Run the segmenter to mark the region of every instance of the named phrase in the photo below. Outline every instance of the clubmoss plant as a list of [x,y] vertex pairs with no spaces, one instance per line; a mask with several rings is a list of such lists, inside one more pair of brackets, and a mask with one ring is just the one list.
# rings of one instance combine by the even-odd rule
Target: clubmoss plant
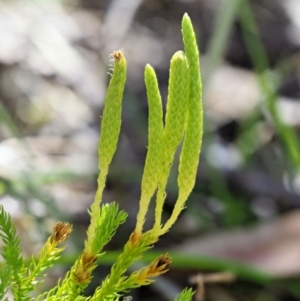
[[[6,294],[9,287],[16,301],[39,300],[56,301],[67,300],[88,301],[118,300],[124,293],[134,288],[152,283],[156,277],[168,271],[171,260],[169,254],[162,254],[149,265],[131,273],[127,271],[137,261],[142,258],[143,253],[150,249],[158,239],[170,229],[184,208],[186,201],[194,186],[202,139],[202,111],[201,94],[202,90],[200,73],[199,54],[193,29],[189,16],[185,14],[182,21],[182,32],[185,52],[179,51],[174,54],[171,60],[166,115],[163,116],[162,102],[155,72],[148,64],[145,69],[145,81],[149,106],[149,124],[148,149],[141,186],[140,208],[137,217],[136,226],[108,275],[91,296],[86,297],[82,294],[91,281],[93,271],[97,266],[97,260],[103,253],[103,247],[110,241],[119,225],[125,222],[127,214],[119,209],[116,203],[101,205],[108,171],[117,146],[121,124],[122,99],[126,77],[126,60],[122,51],[117,51],[112,54],[114,61],[114,68],[107,92],[101,126],[101,134],[98,148],[99,164],[98,188],[92,205],[89,211],[91,221],[88,229],[83,251],[65,277],[51,290],[33,298],[37,293],[37,285],[44,281],[47,270],[55,264],[64,248],[59,245],[68,239],[73,227],[67,223],[57,223],[52,234],[37,257],[32,259],[27,265],[21,255],[20,239],[16,234],[16,229],[4,208],[0,205],[0,236],[4,246],[1,253],[5,263],[0,266],[0,300],[8,300]],[[162,225],[162,209],[166,194],[166,187],[175,153],[182,143],[178,173],[178,198],[170,218]],[[156,201],[154,224],[150,230],[144,231],[144,225],[151,198]],[[175,301],[189,301],[193,294],[192,289],[186,289],[177,297]]]

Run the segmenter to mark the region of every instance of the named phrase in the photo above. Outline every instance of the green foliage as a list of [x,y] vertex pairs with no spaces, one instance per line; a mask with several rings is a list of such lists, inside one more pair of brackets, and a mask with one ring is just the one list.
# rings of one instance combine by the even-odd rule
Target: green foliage
[[148,149],[141,186],[141,194],[140,209],[137,218],[137,232],[142,232],[146,214],[151,198],[155,192],[158,184],[158,180],[157,176],[161,171],[162,159],[161,154],[163,150],[163,114],[161,97],[154,69],[148,64],[145,69],[145,81],[147,93],[149,110],[148,133]]
[[101,125],[101,134],[98,147],[99,167],[100,171],[97,182],[98,182],[98,188],[95,196],[95,200],[91,208],[91,222],[88,231],[88,240],[85,245],[85,251],[90,252],[92,251],[90,249],[93,243],[94,234],[97,227],[98,218],[100,215],[100,208],[99,206],[102,200],[102,195],[105,185],[108,168],[116,149],[121,125],[121,119],[122,99],[126,78],[126,71],[127,63],[122,51],[117,51],[112,54],[115,61],[115,68],[107,91]]
[[198,101],[202,99],[202,86],[200,72],[199,54],[194,31],[189,18],[185,13],[182,23],[182,31],[186,55],[188,60],[190,76],[189,99],[187,111],[187,121],[182,150],[180,157],[179,172],[178,178],[179,194],[172,215],[163,228],[163,232],[167,231],[174,223],[183,209],[186,201],[194,186],[199,159],[202,140],[203,122],[203,118],[202,101]]
[[195,293],[191,290],[193,289],[185,289],[176,297],[175,301],[187,301],[191,300],[194,294]]
[[[156,185],[157,190],[154,227],[150,231],[153,236],[157,238],[167,232],[177,219],[180,213],[184,208],[185,203],[194,186],[199,159],[202,137],[203,120],[202,103],[202,88],[200,72],[199,52],[193,27],[189,17],[185,14],[182,21],[182,32],[185,52],[179,51],[174,54],[171,60],[167,105],[165,119],[165,125],[162,133],[157,136],[154,142],[149,135],[148,148],[153,149],[156,145],[163,150],[156,155],[156,163],[155,168],[161,172],[154,174],[147,173],[147,158],[144,172],[148,177],[148,181],[152,183],[151,192],[146,200],[143,195],[143,185],[140,203],[140,211],[137,219],[136,232],[141,233],[150,199],[154,191]],[[164,225],[161,224],[162,210],[166,194],[166,188],[171,166],[173,162],[175,153],[181,142],[183,143],[180,158],[178,181],[179,194],[174,209],[170,218]],[[153,85],[147,85],[147,90],[148,102],[160,101],[154,71],[152,71]],[[152,124],[157,125],[159,133],[161,132],[161,115],[151,115],[151,110],[149,110],[149,118],[157,119]],[[146,68],[146,74],[150,72]]]
[[111,237],[113,237],[115,233],[117,228],[123,223],[124,223],[127,217],[127,213],[123,211],[119,211],[118,204],[114,203],[110,204],[102,205],[98,221],[95,234],[95,239],[92,246],[92,253],[100,253],[104,246],[110,241]]
[[0,291],[0,296],[4,296],[7,290],[9,284],[15,300],[30,300],[28,293],[34,290],[36,287],[42,280],[37,278],[39,276],[47,269],[53,266],[59,257],[59,253],[65,248],[57,248],[57,245],[66,240],[71,231],[71,227],[69,224],[57,223],[52,236],[48,239],[36,261],[33,257],[29,267],[26,267],[23,258],[21,254],[20,241],[19,237],[16,234],[16,229],[9,216],[4,210],[3,206],[0,204],[0,237],[4,245],[1,254],[7,265],[3,266],[1,272],[1,287],[4,287]]
[[173,162],[175,153],[182,139],[186,124],[188,99],[190,78],[188,62],[185,55],[181,50],[173,55],[171,61],[168,94],[167,107],[165,119],[165,125],[163,133],[163,146],[162,169],[159,181],[156,205],[155,214],[155,220],[154,231],[160,232],[161,226],[161,219],[163,204],[165,196],[165,192],[168,179],[172,163]]
[[92,301],[105,299],[108,296],[118,296],[119,292],[126,291],[131,288],[135,283],[127,280],[131,278],[125,275],[126,271],[133,265],[133,263],[142,258],[142,254],[150,248],[153,241],[153,238],[149,235],[144,235],[140,240],[135,240],[134,235],[132,235],[124,247],[123,253],[119,255],[116,262],[113,266],[111,270],[111,274],[105,279],[100,287],[96,291],[94,295],[91,299]]
[[5,266],[0,269],[0,298],[2,301],[4,297],[7,292],[9,284],[10,284],[10,280],[12,273],[12,267],[8,266]]
[[103,114],[101,126],[101,134],[98,148],[99,162],[99,167],[100,171],[107,169],[111,161],[116,149],[120,131],[121,121],[122,100],[123,94],[126,78],[126,67],[127,65],[126,60],[122,52],[118,51],[113,53],[113,56],[115,60],[115,67],[107,92],[105,101],[105,105]]
[[[51,290],[38,296],[35,300],[59,301],[64,300],[92,301],[101,300],[119,300],[123,293],[137,287],[151,284],[156,277],[167,272],[172,260],[168,254],[160,255],[145,267],[128,274],[128,270],[136,261],[140,260],[145,252],[150,249],[160,236],[169,230],[184,207],[185,202],[194,186],[200,151],[202,134],[202,109],[201,96],[202,90],[200,74],[199,54],[192,25],[188,15],[183,16],[182,29],[185,52],[181,51],[175,53],[171,60],[168,99],[164,124],[161,98],[154,69],[147,64],[145,71],[145,80],[149,105],[149,133],[148,150],[142,182],[140,205],[136,227],[112,267],[110,273],[98,287],[92,296],[84,297],[82,293],[91,281],[93,271],[97,266],[97,260],[103,253],[103,247],[111,240],[119,226],[126,220],[127,214],[120,210],[116,203],[101,205],[108,170],[117,146],[121,124],[122,99],[126,77],[126,60],[122,51],[113,52],[114,69],[107,92],[101,126],[101,134],[98,148],[99,164],[98,188],[89,213],[91,218],[83,251],[64,278]],[[67,240],[73,228],[67,223],[57,223],[39,255],[26,266],[21,255],[20,240],[16,234],[16,230],[8,214],[0,206],[0,236],[4,244],[2,255],[6,263],[1,270],[0,297],[4,299],[8,286],[13,293],[15,300],[33,300],[32,294],[45,277],[45,271],[54,265],[64,248],[58,246]],[[163,227],[161,224],[162,208],[166,193],[166,187],[174,155],[181,142],[182,144],[178,177],[179,195],[173,214]],[[150,200],[157,190],[154,227],[145,233],[143,228]],[[186,290],[175,300],[186,301],[192,298],[192,290]]]
[[[6,263],[8,268],[4,267],[3,270],[3,274],[1,278],[8,284],[10,284],[11,289],[14,296],[15,300],[24,300],[26,294],[26,290],[23,284],[23,280],[25,276],[23,257],[21,256],[20,239],[16,233],[16,229],[14,225],[11,220],[10,216],[5,212],[3,207],[4,206],[0,205],[0,237],[4,245],[2,249],[1,254]],[[0,292],[1,295],[5,293],[4,292]]]

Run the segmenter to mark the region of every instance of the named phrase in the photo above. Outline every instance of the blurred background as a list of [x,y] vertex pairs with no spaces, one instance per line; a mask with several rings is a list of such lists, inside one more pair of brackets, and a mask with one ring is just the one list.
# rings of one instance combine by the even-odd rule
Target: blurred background
[[[201,53],[205,123],[201,160],[194,191],[189,199],[187,208],[171,231],[156,244],[155,252],[173,251],[173,262],[170,272],[149,287],[139,289],[130,293],[134,300],[155,300],[170,301],[184,287],[190,284],[189,278],[195,274],[228,271],[236,274],[236,280],[230,283],[210,283],[205,286],[205,300],[300,300],[300,141],[300,0],[74,0],[1,0],[0,8],[0,201],[12,215],[20,233],[25,256],[36,254],[57,221],[71,221],[75,229],[60,265],[51,271],[47,286],[52,286],[63,274],[82,248],[89,219],[87,209],[92,203],[96,187],[97,165],[97,144],[100,130],[99,126],[108,79],[109,53],[122,48],[128,61],[128,75],[123,104],[123,123],[118,149],[111,167],[103,202],[117,201],[129,214],[128,220],[119,230],[116,237],[107,247],[107,256],[103,258],[103,266],[96,270],[93,283],[87,294],[91,293],[108,272],[116,250],[120,250],[134,227],[140,192],[140,184],[146,152],[147,138],[147,102],[143,77],[144,67],[147,62],[156,69],[162,96],[166,101],[169,63],[172,53],[183,48],[180,30],[181,18],[185,12],[189,13],[195,28]],[[171,173],[163,218],[170,216],[177,196],[175,168]],[[147,219],[148,227],[152,226],[153,217],[150,213]],[[151,259],[151,251],[145,261]]]

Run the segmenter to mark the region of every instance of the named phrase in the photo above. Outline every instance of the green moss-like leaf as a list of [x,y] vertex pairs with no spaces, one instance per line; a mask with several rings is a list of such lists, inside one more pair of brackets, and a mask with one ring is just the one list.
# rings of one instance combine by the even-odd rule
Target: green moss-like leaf
[[118,204],[114,203],[106,204],[102,206],[98,221],[95,235],[95,239],[93,243],[92,250],[92,254],[96,254],[100,253],[105,245],[111,240],[115,233],[117,229],[121,224],[125,222],[127,215],[124,211],[120,211]]
[[122,100],[126,78],[126,73],[127,63],[122,51],[118,51],[113,53],[115,64],[114,72],[110,81],[105,101],[105,105],[101,125],[101,133],[98,147],[99,165],[100,171],[97,182],[98,184],[98,188],[96,192],[95,199],[91,207],[91,222],[87,232],[88,236],[85,245],[85,251],[88,253],[92,253],[92,247],[94,239],[100,211],[100,205],[108,171],[109,164],[110,164],[116,149],[120,131],[121,123]]
[[101,125],[101,132],[99,144],[98,148],[99,164],[100,170],[105,170],[110,165],[111,161],[116,149],[120,131],[121,123],[122,100],[126,78],[126,71],[127,63],[123,53],[120,51],[113,53],[115,64],[113,74],[111,79],[109,85],[106,96],[105,103]]
[[195,292],[191,289],[185,289],[176,297],[175,301],[188,301],[192,300],[192,298]]
[[12,222],[9,214],[5,212],[4,207],[0,204],[0,239],[3,241],[4,245],[1,252],[0,252],[7,265],[9,268],[11,275],[10,283],[13,294],[15,300],[23,300],[28,292],[27,288],[23,286],[23,282],[26,276],[26,270],[24,264],[23,257],[21,256],[20,239],[16,233],[16,227]]
[[195,35],[191,21],[187,14],[185,14],[182,21],[182,31],[185,48],[185,52],[188,60],[190,76],[190,83],[188,105],[187,123],[186,127],[184,140],[180,158],[178,181],[179,191],[179,195],[174,208],[172,215],[163,228],[163,232],[167,231],[175,222],[183,208],[186,201],[194,186],[195,182],[199,159],[202,139],[203,123],[202,94],[202,88],[200,70],[199,52],[198,49]]
[[186,124],[188,99],[189,95],[190,81],[190,76],[188,62],[186,56],[182,51],[178,51],[173,56],[171,60],[169,81],[167,106],[165,122],[165,126],[163,134],[163,165],[159,180],[158,192],[156,201],[155,218],[154,232],[159,232],[161,227],[161,218],[163,205],[165,197],[165,191],[171,167],[174,157],[177,148],[181,142]]
[[146,160],[143,175],[141,189],[140,209],[137,218],[137,226],[136,228],[137,232],[141,232],[144,224],[145,218],[151,198],[154,194],[158,183],[158,175],[160,174],[163,160],[163,116],[162,103],[158,85],[156,75],[154,69],[148,64],[145,69],[145,81],[147,93],[149,110],[148,125],[148,148]]

